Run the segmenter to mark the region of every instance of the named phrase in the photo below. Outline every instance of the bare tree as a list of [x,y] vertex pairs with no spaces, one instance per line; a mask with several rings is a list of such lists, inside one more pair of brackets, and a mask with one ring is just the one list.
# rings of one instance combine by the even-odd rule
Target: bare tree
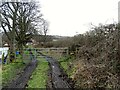
[[3,29],[9,41],[11,55],[12,53],[11,58],[12,60],[14,56],[15,48],[15,41],[17,44],[17,48],[21,50],[21,54],[23,48],[26,44],[27,40],[31,38],[32,34],[33,34],[37,33],[38,27],[38,22],[41,22],[42,18],[41,20],[42,13],[41,15],[40,10],[38,10],[38,7],[35,2],[5,2],[0,6],[1,16],[1,20],[2,18],[1,23],[2,29]]
[[17,33],[16,37],[18,49],[19,49],[22,54],[23,46],[25,46],[28,40],[31,39],[32,35],[38,33],[37,29],[38,27],[37,22],[38,24],[41,20],[41,16],[42,16],[40,12],[39,14],[40,10],[39,12],[37,5],[33,2],[29,2],[31,3],[20,3],[20,8],[18,12],[19,13],[17,22],[18,26],[17,29],[19,30],[16,30],[16,35]]
[[17,17],[17,13],[19,6],[18,8],[18,3],[14,3],[10,2],[12,3],[6,2],[4,3],[0,6],[1,16],[1,20],[2,18],[1,23],[2,29],[3,29],[6,35],[9,40],[10,50],[10,59],[11,61],[14,57],[14,48],[15,36],[16,22]]
[[46,42],[47,36],[49,24],[46,20],[43,20],[43,25],[42,23],[43,27],[43,31],[44,39],[44,45]]

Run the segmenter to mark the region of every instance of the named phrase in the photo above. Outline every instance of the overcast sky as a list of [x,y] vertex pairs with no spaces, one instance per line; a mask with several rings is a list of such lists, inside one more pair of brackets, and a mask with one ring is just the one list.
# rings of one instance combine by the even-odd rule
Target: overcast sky
[[90,25],[88,24],[92,23],[96,25],[98,25],[98,23],[108,24],[109,23],[117,22],[118,14],[118,1],[120,0],[40,0],[41,5],[41,9],[44,16],[44,18],[48,20],[50,24],[49,29],[49,34],[56,35],[68,36],[72,36],[79,33],[83,33],[89,30]]
[[49,23],[49,30],[48,34],[55,35],[70,36],[74,36],[76,34],[80,34],[84,33],[89,30],[90,26],[90,22],[91,23],[95,25],[98,25],[99,23],[106,24],[116,22],[118,21],[118,1],[120,1],[120,0],[36,0],[40,2],[41,6],[41,11],[44,16],[44,17]]

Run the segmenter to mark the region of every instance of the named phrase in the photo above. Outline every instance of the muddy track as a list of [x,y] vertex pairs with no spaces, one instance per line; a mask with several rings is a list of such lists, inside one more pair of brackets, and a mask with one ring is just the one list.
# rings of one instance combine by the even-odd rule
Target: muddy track
[[[61,69],[59,64],[57,60],[53,59],[52,57],[46,56],[41,53],[39,53],[40,55],[46,59],[49,63],[50,70],[49,68],[48,76],[49,80],[47,81],[47,85],[46,89],[49,90],[58,89],[73,90],[72,85],[71,83],[70,85],[70,81],[68,77],[62,69]],[[34,60],[32,61],[26,66],[24,70],[17,79],[13,80],[9,85],[2,88],[2,90],[6,90],[9,89],[13,90],[13,89],[15,90],[19,88],[25,89],[26,86],[29,79],[32,74],[32,73],[35,69],[37,66],[37,60]]]
[[63,70],[60,68],[60,65],[57,60],[53,59],[52,57],[46,56],[41,53],[38,54],[41,54],[45,59],[46,57],[46,59],[49,63],[50,69],[48,74],[49,80],[47,83],[47,88],[48,90],[53,89],[62,89],[69,90],[73,90],[73,84],[71,84],[70,80]]
[[2,90],[3,90],[12,89],[10,90],[15,89],[13,90],[20,88],[25,88],[29,79],[32,74],[32,73],[36,67],[37,65],[37,60],[34,60],[32,61],[27,65],[23,71],[23,73],[21,73],[19,77],[15,80],[12,81],[9,85],[2,88]]

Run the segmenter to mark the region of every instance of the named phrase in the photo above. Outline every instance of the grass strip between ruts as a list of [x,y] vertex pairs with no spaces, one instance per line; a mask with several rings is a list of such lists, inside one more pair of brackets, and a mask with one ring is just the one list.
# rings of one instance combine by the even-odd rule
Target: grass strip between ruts
[[39,58],[38,60],[38,64],[36,68],[32,74],[33,75],[29,78],[31,79],[29,80],[27,85],[29,85],[25,88],[46,88],[46,84],[48,76],[47,78],[47,72],[49,68],[48,63],[45,59],[46,58]]

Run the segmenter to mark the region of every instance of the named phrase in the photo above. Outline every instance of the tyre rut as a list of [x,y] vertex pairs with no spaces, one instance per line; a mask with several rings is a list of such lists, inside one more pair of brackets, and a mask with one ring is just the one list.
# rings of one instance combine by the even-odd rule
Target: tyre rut
[[55,89],[62,89],[73,90],[73,89],[67,80],[68,80],[68,78],[65,73],[64,73],[60,67],[60,66],[57,60],[53,59],[53,58],[48,56],[44,56],[49,63],[49,65],[51,69],[51,82],[53,86],[51,86]]
[[15,89],[20,88],[25,88],[29,79],[32,74],[32,73],[35,69],[37,65],[37,60],[34,60],[30,62],[25,68],[23,72],[24,73],[21,73],[19,77],[15,80],[12,81],[9,85],[2,88],[3,90],[6,89],[4,90],[9,89],[13,89],[17,88]]

